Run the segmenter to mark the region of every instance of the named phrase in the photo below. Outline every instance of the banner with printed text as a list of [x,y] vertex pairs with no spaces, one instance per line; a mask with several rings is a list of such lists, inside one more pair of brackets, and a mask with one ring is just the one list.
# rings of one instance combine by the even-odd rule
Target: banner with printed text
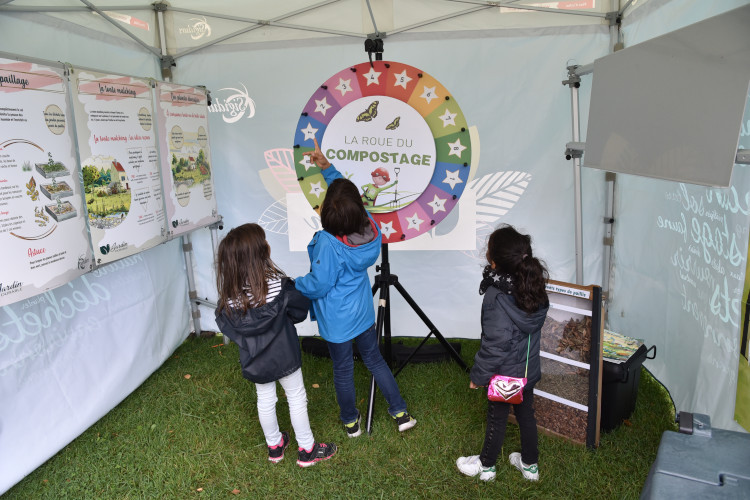
[[73,136],[72,117],[67,91],[67,78],[61,69],[27,62],[0,59],[0,246],[4,255],[0,265],[0,306],[26,299],[66,283],[92,268],[91,251],[87,235]]
[[206,91],[195,87],[159,82],[157,86],[158,103],[157,116],[159,143],[161,154],[161,174],[164,181],[164,194],[169,233],[173,235],[180,234],[205,226],[219,219],[214,189],[208,132],[208,112]]
[[90,233],[97,265],[110,262],[152,247],[166,240],[166,227],[159,166],[156,133],[154,128],[152,88],[148,80],[78,70],[73,87],[78,141]]

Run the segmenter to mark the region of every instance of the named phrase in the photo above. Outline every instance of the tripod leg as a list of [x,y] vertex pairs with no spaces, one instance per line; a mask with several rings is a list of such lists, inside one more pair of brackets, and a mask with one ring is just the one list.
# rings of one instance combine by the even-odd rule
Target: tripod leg
[[[469,371],[468,367],[460,356],[450,344],[446,340],[416,303],[413,299],[399,282],[395,281],[393,284],[402,296],[430,330],[430,335],[434,334],[446,350],[457,363],[467,372]],[[407,364],[405,363],[399,370],[399,371]],[[423,342],[419,347],[425,342]]]
[[[388,297],[388,286],[384,286],[380,288],[380,294],[377,315],[376,324],[377,342],[379,346],[387,313]],[[368,408],[366,418],[366,432],[371,435],[372,427],[375,394],[377,388],[374,376],[371,374],[370,393],[368,403]]]

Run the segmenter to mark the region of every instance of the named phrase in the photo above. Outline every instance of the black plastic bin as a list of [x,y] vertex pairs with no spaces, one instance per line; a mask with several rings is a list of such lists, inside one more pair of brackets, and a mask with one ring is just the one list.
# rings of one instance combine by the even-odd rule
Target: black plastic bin
[[[623,421],[631,416],[635,408],[642,364],[647,359],[654,359],[656,352],[656,345],[649,348],[642,344],[637,351],[627,360],[621,363],[616,363],[604,360],[602,378],[602,392],[600,425],[601,431],[610,431],[621,425]],[[648,355],[653,349],[653,355]]]

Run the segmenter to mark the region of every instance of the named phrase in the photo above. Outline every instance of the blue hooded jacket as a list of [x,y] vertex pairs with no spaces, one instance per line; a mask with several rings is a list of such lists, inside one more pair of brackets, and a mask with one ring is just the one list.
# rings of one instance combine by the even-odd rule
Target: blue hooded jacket
[[[352,339],[365,331],[375,323],[375,315],[371,285],[367,270],[376,262],[380,252],[382,237],[380,230],[370,215],[374,238],[368,242],[357,246],[350,246],[324,230],[316,232],[307,248],[312,268],[308,274],[295,280],[295,287],[312,301],[311,319],[318,321],[320,334],[328,342],[341,343]],[[322,171],[327,184],[343,176],[331,165]]]

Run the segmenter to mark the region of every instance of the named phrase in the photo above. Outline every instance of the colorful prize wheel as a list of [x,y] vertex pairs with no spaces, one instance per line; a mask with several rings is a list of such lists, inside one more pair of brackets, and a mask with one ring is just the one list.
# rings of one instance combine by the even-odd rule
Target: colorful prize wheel
[[325,196],[327,186],[319,168],[310,163],[304,153],[314,149],[313,138],[317,138],[322,151],[333,165],[359,188],[365,205],[381,229],[384,243],[393,243],[410,239],[428,231],[444,219],[457,203],[467,183],[470,171],[471,143],[467,122],[457,102],[435,78],[409,65],[386,61],[374,61],[347,68],[334,75],[316,90],[305,106],[297,125],[294,142],[295,168],[302,191],[313,208],[317,208]]

